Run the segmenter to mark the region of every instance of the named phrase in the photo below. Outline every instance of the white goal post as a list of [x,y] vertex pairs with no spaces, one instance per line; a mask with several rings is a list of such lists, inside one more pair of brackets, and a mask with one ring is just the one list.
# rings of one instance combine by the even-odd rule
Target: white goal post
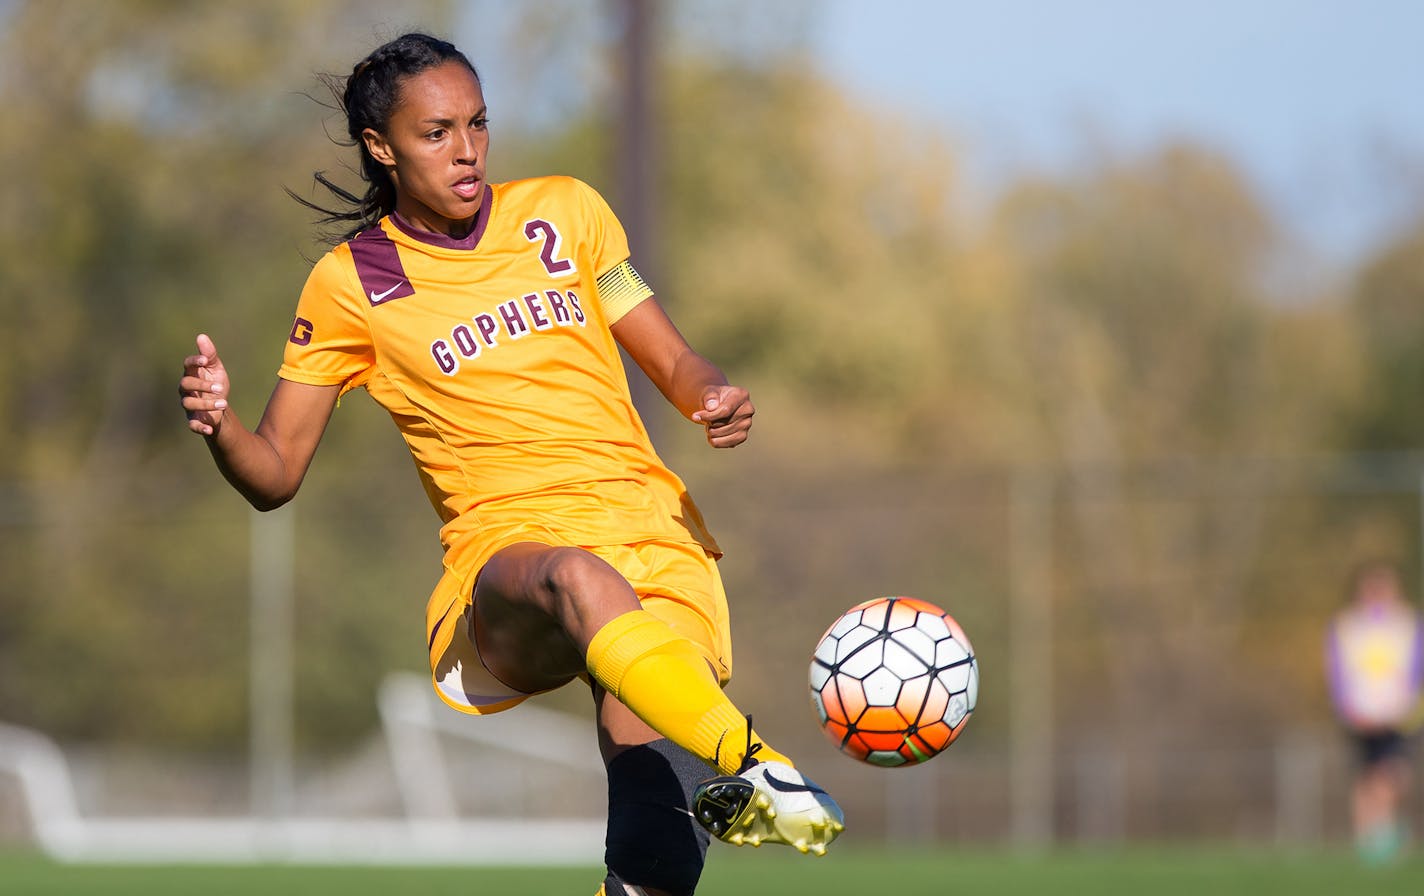
[[602,864],[604,818],[461,817],[453,801],[441,737],[450,736],[491,744],[543,761],[603,776],[602,762],[589,746],[592,738],[588,721],[534,704],[489,717],[470,720],[439,705],[426,680],[405,672],[386,679],[379,691],[380,715],[405,814],[391,818],[275,817],[85,816],[80,810],[68,761],[56,742],[38,731],[0,723],[0,773],[16,777],[37,845],[49,857],[65,862],[395,864]]

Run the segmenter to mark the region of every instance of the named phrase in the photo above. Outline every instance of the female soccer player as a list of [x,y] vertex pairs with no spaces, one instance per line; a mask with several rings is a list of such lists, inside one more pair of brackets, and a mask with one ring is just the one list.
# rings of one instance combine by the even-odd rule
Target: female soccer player
[[1331,697],[1338,716],[1356,746],[1357,762],[1351,795],[1353,827],[1358,854],[1369,863],[1385,863],[1397,858],[1408,838],[1401,808],[1411,784],[1409,741],[1419,726],[1424,690],[1424,615],[1406,598],[1398,569],[1389,563],[1371,562],[1362,565],[1353,576],[1347,602],[1330,620],[1325,645]]
[[487,180],[488,120],[479,75],[463,54],[446,41],[411,33],[377,48],[337,87],[368,190],[359,198],[316,178],[351,207],[328,218],[354,224],[347,236],[316,264],[301,295],[274,391],[256,429],[245,428],[230,406],[231,384],[213,340],[200,334],[179,384],[190,430],[204,437],[221,473],[255,508],[273,509],[294,497],[340,395],[359,386],[386,408],[401,431],[443,526],[444,572],[427,605],[427,630],[434,687],[445,702],[465,712],[492,713],[587,675],[610,786],[605,892],[692,893],[701,872],[708,836],[689,816],[727,843],[785,843],[819,855],[844,827],[840,808],[762,740],[721,689],[732,672],[726,606],[715,562],[719,552],[680,480],[659,460],[633,407],[616,346],[621,345],[675,407],[704,428],[712,447],[731,448],[746,440],[755,410],[748,394],[687,345],[632,266],[624,230],[600,196],[581,181],[556,176],[499,184]]

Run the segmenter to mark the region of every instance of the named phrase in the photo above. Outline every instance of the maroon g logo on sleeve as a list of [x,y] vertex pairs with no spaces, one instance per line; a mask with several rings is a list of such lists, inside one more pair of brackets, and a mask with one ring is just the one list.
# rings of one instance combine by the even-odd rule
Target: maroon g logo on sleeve
[[296,317],[288,341],[295,345],[302,346],[306,346],[311,342],[313,334],[313,324],[309,321],[300,317]]

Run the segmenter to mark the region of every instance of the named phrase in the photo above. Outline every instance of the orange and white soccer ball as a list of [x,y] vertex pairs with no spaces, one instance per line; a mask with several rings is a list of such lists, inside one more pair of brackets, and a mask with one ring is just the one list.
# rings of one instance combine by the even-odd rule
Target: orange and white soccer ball
[[976,705],[979,680],[978,664],[972,648],[961,627],[946,611],[929,602],[902,595],[872,599],[851,608],[832,624],[816,646],[810,668],[810,694],[823,731],[836,746],[851,757],[877,766],[892,767],[923,763],[945,749],[961,734]]

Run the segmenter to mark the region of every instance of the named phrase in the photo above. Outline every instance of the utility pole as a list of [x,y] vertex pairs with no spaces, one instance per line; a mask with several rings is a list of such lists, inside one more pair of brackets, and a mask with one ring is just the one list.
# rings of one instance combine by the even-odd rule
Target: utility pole
[[[616,0],[617,11],[621,18],[620,58],[622,66],[618,105],[618,130],[615,169],[617,184],[616,211],[628,235],[634,265],[653,289],[658,291],[661,273],[656,221],[657,150],[652,96],[657,0]],[[624,361],[634,402],[651,433],[651,412],[658,397],[657,391],[638,368],[625,357]]]
[[1051,846],[1054,836],[1055,789],[1053,704],[1052,537],[1054,491],[1051,477],[1040,471],[1022,471],[1013,476],[1010,511],[1011,575],[1009,598],[1011,667],[1007,672],[1007,703],[1010,711],[1011,835],[1016,847],[1030,852]]
[[249,656],[250,670],[251,803],[254,816],[277,821],[291,815],[294,780],[294,631],[295,511],[290,506],[267,513],[250,511],[250,608],[251,612]]

